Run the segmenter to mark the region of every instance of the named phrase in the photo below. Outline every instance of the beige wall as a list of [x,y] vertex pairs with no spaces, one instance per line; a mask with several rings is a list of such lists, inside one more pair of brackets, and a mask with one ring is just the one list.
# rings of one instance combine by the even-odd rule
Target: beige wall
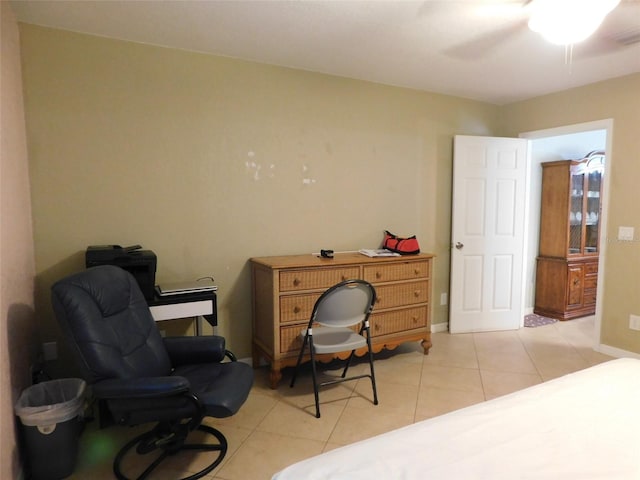
[[[423,251],[436,253],[434,299],[448,290],[452,136],[457,133],[483,135],[496,134],[498,108],[478,102],[300,71],[23,25],[21,35],[33,199],[37,278],[36,308],[47,340],[59,336],[49,305],[49,287],[57,278],[84,267],[83,253],[88,244],[140,244],[158,253],[158,282],[214,275],[219,286],[220,331],[240,357],[250,356],[250,278],[247,260],[253,256],[308,253],[329,247],[337,251],[379,246],[384,228],[400,234],[417,234]],[[446,307],[434,306],[434,322],[446,322]]]
[[616,239],[619,226],[634,226],[636,231],[636,239],[640,239],[640,215],[638,189],[640,182],[640,73],[591,85],[506,106],[501,109],[502,134],[514,136],[523,132],[613,118],[612,158],[608,159],[607,173],[610,177],[609,208],[607,240],[604,247],[606,261],[605,270],[605,292],[601,300],[603,311],[601,340],[604,345],[640,354],[640,332],[629,330],[629,314],[640,315],[640,241],[622,242]]
[[0,479],[18,479],[20,468],[16,440],[13,406],[22,390],[30,384],[29,364],[34,360],[37,343],[33,305],[34,259],[24,114],[22,99],[19,38],[17,23],[8,3],[3,1],[0,5],[1,10],[0,101],[0,421]]
[[[240,356],[250,355],[250,289],[247,259],[254,256],[315,252],[322,248],[345,250],[377,246],[383,229],[418,235],[423,250],[436,253],[434,323],[447,322],[446,308],[437,305],[441,292],[448,292],[452,137],[456,134],[517,136],[521,132],[614,117],[613,161],[610,229],[613,233],[618,225],[633,225],[633,210],[623,207],[632,200],[635,173],[631,159],[640,150],[634,130],[638,108],[638,76],[631,76],[503,107],[324,75],[23,25],[22,49],[33,195],[37,277],[36,304],[44,341],[60,339],[49,305],[49,287],[57,278],[83,268],[83,251],[89,244],[141,244],[158,254],[158,281],[182,280],[213,274],[219,286],[220,331]],[[620,267],[630,279],[636,246],[609,242],[602,341],[617,348],[640,352],[637,338],[627,329],[628,313],[640,313],[633,303],[632,285],[620,289],[617,280]]]

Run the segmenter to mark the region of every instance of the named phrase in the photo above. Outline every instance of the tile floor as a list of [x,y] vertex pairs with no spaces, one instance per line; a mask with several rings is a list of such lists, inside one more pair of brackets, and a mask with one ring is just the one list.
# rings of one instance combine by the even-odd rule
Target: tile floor
[[[229,443],[229,450],[222,464],[204,478],[211,480],[268,480],[275,473],[289,464],[334,448],[412,423],[518,390],[611,359],[592,350],[593,318],[588,317],[535,328],[524,328],[518,331],[452,335],[445,333],[434,333],[431,352],[426,357],[418,344],[405,344],[394,351],[377,354],[375,363],[379,405],[373,406],[369,379],[363,379],[337,385],[320,391],[322,418],[315,419],[313,394],[309,374],[301,374],[294,389],[289,388],[290,370],[284,370],[282,382],[276,390],[269,389],[267,368],[257,370],[255,384],[247,402],[235,416],[227,419],[209,419],[204,422],[222,430]],[[88,479],[97,480],[114,478],[111,470],[114,453],[139,430],[120,427],[99,430],[93,423],[88,425],[81,438],[77,469],[69,479]],[[184,477],[195,471],[202,457],[183,455],[174,458],[155,478],[172,479]],[[351,368],[362,369],[368,365],[360,363]],[[338,370],[326,370],[325,375],[335,374]]]

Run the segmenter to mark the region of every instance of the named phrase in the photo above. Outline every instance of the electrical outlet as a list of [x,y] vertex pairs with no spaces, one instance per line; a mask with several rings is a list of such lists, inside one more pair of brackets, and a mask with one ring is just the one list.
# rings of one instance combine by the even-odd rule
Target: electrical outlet
[[620,226],[618,229],[618,240],[625,241],[633,241],[634,239],[634,227],[624,226]]
[[44,374],[45,376],[44,371],[42,365],[37,364],[30,366],[30,373],[32,385],[34,385],[38,383],[43,380]]
[[633,330],[637,330],[640,331],[640,316],[634,315],[630,315],[629,318],[629,328]]
[[448,300],[448,296],[447,293],[443,292],[440,297],[440,305],[443,306],[447,305]]
[[43,357],[45,362],[50,361],[56,360],[58,356],[57,347],[57,342],[46,342],[42,344]]
[[40,369],[38,365],[31,365],[30,368],[30,373],[31,381],[32,385],[37,383],[38,375],[40,371]]

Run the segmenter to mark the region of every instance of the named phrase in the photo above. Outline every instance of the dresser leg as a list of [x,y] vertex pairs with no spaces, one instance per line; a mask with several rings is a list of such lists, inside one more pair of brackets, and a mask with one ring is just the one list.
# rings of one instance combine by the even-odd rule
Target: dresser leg
[[432,343],[430,339],[423,339],[421,343],[421,345],[424,351],[424,355],[428,355],[429,353],[430,348],[432,347]]
[[273,364],[272,364],[270,372],[270,385],[271,389],[276,389],[278,385],[278,384],[282,378],[282,375],[280,367]]

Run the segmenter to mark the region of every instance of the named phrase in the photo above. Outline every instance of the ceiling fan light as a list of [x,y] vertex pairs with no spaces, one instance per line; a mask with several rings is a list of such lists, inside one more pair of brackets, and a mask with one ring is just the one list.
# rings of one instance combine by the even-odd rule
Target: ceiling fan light
[[528,25],[531,30],[541,34],[549,42],[560,45],[574,44],[584,40],[594,33],[609,12],[619,4],[620,0],[534,0]]

